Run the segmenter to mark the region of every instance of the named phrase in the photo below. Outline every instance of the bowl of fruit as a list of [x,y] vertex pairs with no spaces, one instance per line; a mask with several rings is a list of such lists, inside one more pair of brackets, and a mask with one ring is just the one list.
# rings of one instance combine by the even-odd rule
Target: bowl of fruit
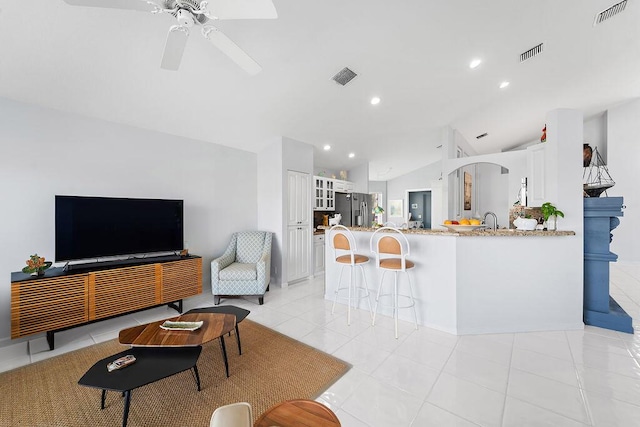
[[458,232],[463,232],[477,230],[485,227],[481,220],[473,218],[469,219],[467,218],[463,218],[458,220],[445,220],[442,226],[447,228],[448,230]]

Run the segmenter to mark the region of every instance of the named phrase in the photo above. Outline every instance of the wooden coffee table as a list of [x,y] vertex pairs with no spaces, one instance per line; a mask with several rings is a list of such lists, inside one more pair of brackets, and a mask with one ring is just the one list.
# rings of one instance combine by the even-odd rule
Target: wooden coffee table
[[208,307],[198,308],[190,310],[184,314],[203,313],[216,313],[231,314],[236,316],[236,324],[235,328],[239,354],[242,354],[240,335],[238,325],[249,315],[250,311],[236,306],[230,305],[221,305],[223,306]]
[[[119,331],[119,343],[128,344],[135,347],[184,347],[199,346],[215,339],[220,339],[222,353],[227,377],[229,377],[229,370],[224,335],[234,330],[236,323],[236,316],[232,314],[208,313],[190,313],[175,317],[132,327]],[[167,321],[183,321],[192,322],[203,321],[203,325],[195,331],[171,331],[160,328],[161,324]]]
[[327,407],[315,401],[302,399],[290,400],[282,402],[272,407],[262,414],[259,419],[255,422],[254,427],[270,427],[274,426],[283,427],[296,427],[300,426],[311,427],[340,427],[341,425],[336,415]]

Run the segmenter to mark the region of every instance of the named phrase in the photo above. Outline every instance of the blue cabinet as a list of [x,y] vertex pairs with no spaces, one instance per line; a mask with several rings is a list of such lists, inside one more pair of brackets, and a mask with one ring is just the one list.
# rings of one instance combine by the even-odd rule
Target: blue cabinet
[[601,198],[584,198],[584,324],[630,333],[633,333],[632,319],[609,294],[609,263],[617,261],[617,255],[610,251],[611,233],[620,223],[619,217],[623,216],[622,207],[623,197],[605,197]]

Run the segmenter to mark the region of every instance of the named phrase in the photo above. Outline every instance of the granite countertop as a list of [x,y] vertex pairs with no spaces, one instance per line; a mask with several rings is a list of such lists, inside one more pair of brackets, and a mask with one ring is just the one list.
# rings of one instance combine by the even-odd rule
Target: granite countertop
[[[560,236],[570,236],[575,235],[575,231],[527,231],[512,229],[500,229],[495,231],[487,229],[479,229],[472,231],[467,231],[457,232],[444,229],[421,229],[402,229],[401,231],[406,234],[432,235],[441,236],[484,237],[498,236],[503,237],[512,237],[535,236],[543,237]],[[377,230],[376,228],[364,227],[346,227],[350,230],[356,232],[358,231],[373,232]],[[332,227],[327,226],[318,226],[318,230],[327,230]]]

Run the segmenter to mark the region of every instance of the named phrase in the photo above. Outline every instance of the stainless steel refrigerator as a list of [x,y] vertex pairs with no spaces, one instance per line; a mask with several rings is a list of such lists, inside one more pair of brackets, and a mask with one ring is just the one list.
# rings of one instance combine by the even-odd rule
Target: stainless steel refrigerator
[[375,205],[375,196],[361,193],[343,193],[335,192],[335,214],[342,214],[341,225],[352,227],[370,227],[373,217],[372,210]]

